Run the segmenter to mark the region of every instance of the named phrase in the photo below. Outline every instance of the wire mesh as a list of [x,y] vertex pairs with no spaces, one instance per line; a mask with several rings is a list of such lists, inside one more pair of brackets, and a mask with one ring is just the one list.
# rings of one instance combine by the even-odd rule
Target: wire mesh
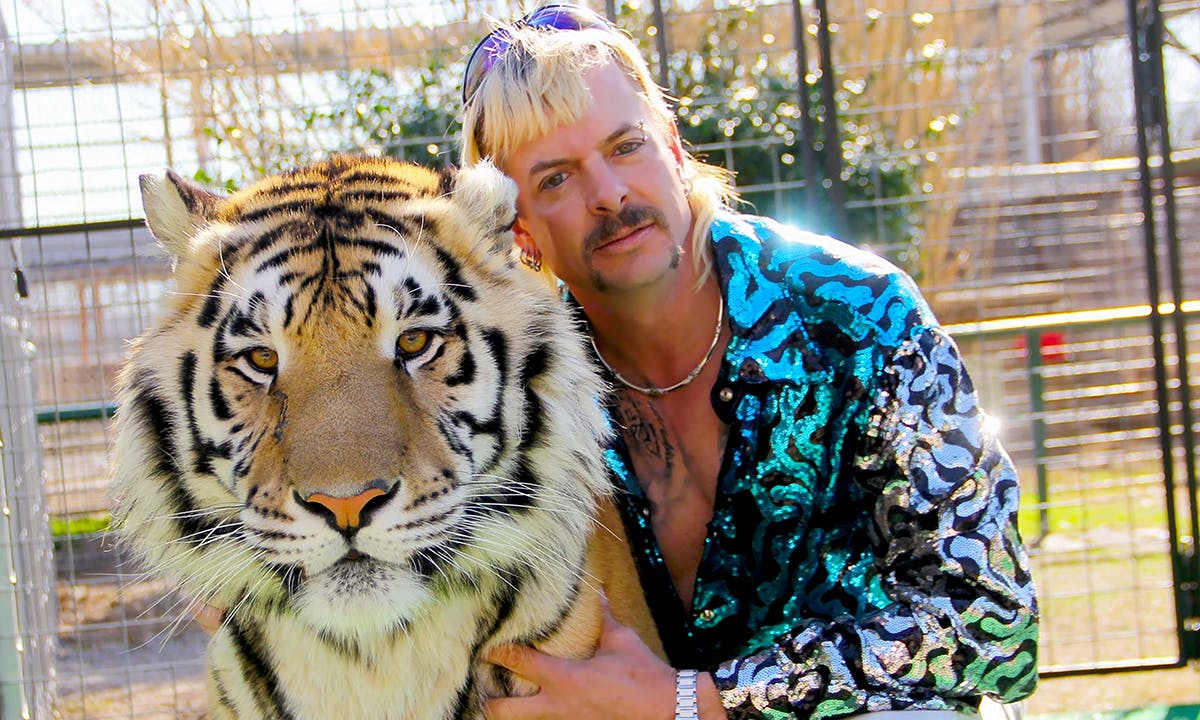
[[[813,4],[689,0],[666,3],[662,28],[647,4],[620,4],[617,15],[677,96],[679,124],[697,152],[732,168],[748,201],[785,221],[830,230],[888,255],[916,277],[940,318],[951,327],[1023,477],[1022,531],[1031,547],[1043,614],[1042,668],[1062,671],[1180,659],[1175,576],[1153,372],[1129,44],[1125,2],[1113,0],[856,0],[830,4],[832,62],[820,56]],[[169,269],[138,222],[137,175],[170,167],[213,186],[231,188],[257,175],[339,150],[385,153],[436,165],[454,160],[461,62],[490,20],[520,14],[516,3],[420,3],[401,1],[3,0],[3,57],[12,70],[0,83],[0,262],[24,272],[28,293],[14,304],[35,347],[29,407],[0,403],[9,413],[40,421],[39,482],[32,515],[53,520],[57,617],[33,630],[43,648],[56,641],[53,704],[59,718],[198,716],[203,704],[202,633],[189,624],[178,599],[106,551],[104,478],[112,381],[129,339],[144,329],[169,284]],[[1178,225],[1185,248],[1200,224],[1200,14],[1191,3],[1165,1],[1167,85],[1178,186]],[[1197,255],[1183,256],[1184,294],[1175,300],[1193,339],[1200,330]],[[833,173],[847,185],[846,218],[825,213]],[[52,675],[47,667],[3,687],[37,691]],[[820,81],[832,69],[837,95],[831,108],[820,93]],[[1169,367],[1200,362],[1194,339],[1183,359],[1168,353]],[[9,545],[32,557],[40,547],[32,536]],[[1176,499],[1182,527],[1193,500],[1182,493]],[[6,345],[5,377],[20,371]],[[8,469],[4,487],[12,498],[17,471]],[[1179,450],[1164,462],[1183,467]],[[814,125],[800,122],[807,103]]]

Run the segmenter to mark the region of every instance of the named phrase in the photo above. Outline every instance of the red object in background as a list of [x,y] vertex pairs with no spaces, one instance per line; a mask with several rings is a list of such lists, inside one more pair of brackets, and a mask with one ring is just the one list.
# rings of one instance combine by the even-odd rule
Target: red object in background
[[1064,362],[1067,358],[1067,347],[1064,333],[1059,331],[1049,331],[1041,334],[1040,339],[1040,350],[1043,361],[1051,363]]
[[[1065,335],[1062,331],[1046,331],[1039,334],[1039,348],[1041,361],[1045,363],[1058,363],[1066,361],[1068,357],[1067,345]],[[1026,351],[1026,342],[1025,335],[1017,336],[1017,348],[1023,352]]]

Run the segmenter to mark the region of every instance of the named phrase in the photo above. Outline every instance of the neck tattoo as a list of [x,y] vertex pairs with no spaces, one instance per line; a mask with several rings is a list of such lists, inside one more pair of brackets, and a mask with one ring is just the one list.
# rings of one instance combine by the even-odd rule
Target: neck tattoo
[[594,336],[590,336],[591,343],[594,351],[601,363],[606,369],[622,385],[637,392],[654,397],[661,396],[688,385],[699,375],[706,366],[714,353],[721,333],[724,313],[724,307],[723,296],[719,295],[718,313],[713,335],[710,345],[700,363],[683,379],[667,387],[645,387],[634,384],[625,378],[608,363],[597,347]]

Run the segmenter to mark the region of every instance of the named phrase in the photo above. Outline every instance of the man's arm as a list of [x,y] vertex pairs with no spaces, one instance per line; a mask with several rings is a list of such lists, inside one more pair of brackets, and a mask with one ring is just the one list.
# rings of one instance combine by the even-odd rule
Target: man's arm
[[868,617],[806,622],[768,651],[723,663],[714,676],[729,718],[823,718],[873,710],[959,708],[975,705],[984,693],[1009,702],[1028,696],[1036,684],[1037,613],[1028,562],[1016,528],[1018,486],[1015,471],[978,406],[976,395],[952,340],[941,329],[923,329],[890,359],[856,460],[855,477],[876,499],[872,542],[879,560],[882,586],[894,603]]

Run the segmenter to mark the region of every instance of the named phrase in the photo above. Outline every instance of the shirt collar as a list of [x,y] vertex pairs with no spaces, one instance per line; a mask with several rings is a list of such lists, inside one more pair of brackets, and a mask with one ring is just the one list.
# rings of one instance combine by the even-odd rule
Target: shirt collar
[[778,234],[761,219],[719,211],[712,221],[710,232],[714,258],[714,266],[725,301],[733,335],[725,354],[726,381],[753,383],[787,382],[806,383],[828,380],[832,373],[825,358],[814,349],[794,292],[785,281],[788,269],[776,263],[783,262],[762,241]]

